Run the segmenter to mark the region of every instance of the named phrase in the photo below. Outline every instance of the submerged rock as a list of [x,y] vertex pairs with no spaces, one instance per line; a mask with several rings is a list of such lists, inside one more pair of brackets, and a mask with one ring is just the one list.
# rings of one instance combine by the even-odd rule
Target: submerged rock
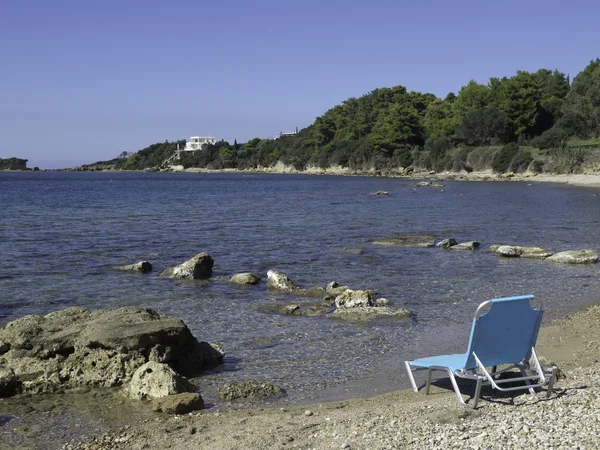
[[394,246],[421,247],[434,247],[434,240],[433,236],[425,235],[401,235],[388,239],[378,240],[372,243],[377,245]]
[[211,278],[214,261],[212,257],[206,252],[202,252],[185,262],[172,268],[167,269],[160,274],[161,277],[180,279],[206,279]]
[[358,306],[360,307],[348,308],[338,308],[331,313],[329,317],[353,321],[366,321],[380,318],[397,319],[402,320],[410,318],[411,313],[407,309],[400,307],[378,306]]
[[43,316],[30,315],[8,323],[0,332],[0,342],[4,343],[4,351],[0,358],[0,366],[13,371],[20,389],[27,392],[54,392],[82,386],[110,387],[123,385],[130,381],[137,369],[149,361],[167,364],[179,373],[188,376],[196,376],[207,368],[220,364],[223,358],[222,351],[208,343],[198,341],[181,319],[161,315],[150,309],[128,307],[95,312],[81,307],[73,307]]
[[583,264],[598,263],[599,254],[592,250],[578,250],[576,251],[567,251],[556,253],[547,259],[550,261],[563,263],[570,264]]
[[113,269],[118,270],[145,273],[152,271],[153,267],[151,263],[147,261],[140,261],[134,264],[119,266],[114,266]]
[[198,393],[185,392],[185,393],[175,394],[160,398],[155,398],[152,402],[152,407],[153,411],[161,412],[169,414],[186,414],[198,410],[203,410],[205,405],[202,396]]
[[261,277],[255,274],[246,272],[247,273],[241,273],[233,275],[229,280],[235,284],[239,284],[254,285],[260,283]]
[[469,241],[467,242],[459,243],[450,247],[449,248],[453,250],[474,250],[480,246],[480,243],[476,241]]
[[498,256],[511,257],[517,257],[533,259],[545,259],[553,255],[553,252],[540,247],[527,247],[521,246],[499,245],[491,245],[490,250]]
[[243,381],[241,382],[234,382],[217,389],[217,393],[219,397],[225,400],[258,399],[282,395],[286,392],[277,385],[256,381]]

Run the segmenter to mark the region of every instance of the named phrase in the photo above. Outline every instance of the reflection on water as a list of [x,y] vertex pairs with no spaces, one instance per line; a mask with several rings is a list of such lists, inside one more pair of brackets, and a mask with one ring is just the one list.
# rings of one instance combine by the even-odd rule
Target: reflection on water
[[[198,338],[220,343],[227,353],[227,364],[197,380],[210,403],[217,385],[229,381],[260,379],[279,384],[288,391],[288,401],[304,402],[319,399],[369,395],[408,385],[401,364],[404,359],[433,353],[463,351],[474,309],[481,301],[495,297],[532,293],[545,299],[550,316],[559,316],[578,306],[599,300],[598,266],[567,266],[544,261],[498,259],[487,250],[492,243],[540,246],[557,251],[598,247],[600,210],[595,190],[547,184],[447,182],[444,188],[418,188],[409,180],[377,178],[218,174],[0,173],[0,325],[26,314],[42,314],[74,305],[101,308],[129,305],[149,307],[182,318]],[[265,304],[293,299],[290,295],[267,292],[264,281],[268,269],[282,271],[302,287],[324,286],[334,280],[355,288],[373,288],[395,305],[412,310],[413,320],[402,322],[346,323],[323,317],[280,316],[259,311]],[[187,282],[159,279],[157,273],[206,250],[215,258],[215,276],[250,271],[263,275],[263,283],[252,287],[235,285],[216,279],[206,282]],[[437,241],[451,236],[460,241],[478,240],[482,245],[476,252],[373,245],[374,241],[404,234],[433,235]],[[109,267],[144,259],[152,261],[156,271],[143,276],[115,271]],[[388,196],[371,195],[380,189],[390,192]]]

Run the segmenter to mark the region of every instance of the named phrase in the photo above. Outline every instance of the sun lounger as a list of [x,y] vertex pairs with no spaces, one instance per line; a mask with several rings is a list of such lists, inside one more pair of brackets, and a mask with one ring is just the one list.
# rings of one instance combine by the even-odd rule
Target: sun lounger
[[[536,389],[548,384],[546,395],[550,397],[556,375],[557,367],[542,368],[535,351],[535,346],[542,318],[544,305],[541,301],[539,308],[532,307],[530,302],[534,299],[533,295],[494,299],[484,302],[477,308],[473,322],[467,352],[463,354],[456,354],[427,357],[405,362],[413,390],[418,391],[412,371],[427,370],[426,392],[428,395],[433,371],[445,371],[449,377],[460,405],[476,409],[478,403],[482,386],[489,386],[502,392],[526,389],[533,395]],[[474,380],[476,384],[472,404],[465,403],[455,377]],[[521,376],[506,378],[498,378],[498,376],[514,368],[518,368]],[[527,375],[527,369],[532,369],[536,374]]]

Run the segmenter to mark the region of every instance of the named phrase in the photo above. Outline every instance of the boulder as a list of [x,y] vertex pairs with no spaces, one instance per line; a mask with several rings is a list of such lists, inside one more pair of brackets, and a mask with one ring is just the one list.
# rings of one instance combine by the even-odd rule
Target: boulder
[[553,255],[553,252],[539,247],[519,247],[521,251],[520,258],[539,259],[545,259]]
[[180,265],[167,269],[160,274],[161,277],[180,279],[206,279],[211,278],[214,261],[212,257],[207,252],[202,252]]
[[455,250],[474,250],[480,246],[480,243],[476,241],[469,241],[467,242],[459,243],[448,248]]
[[434,247],[434,240],[433,236],[425,235],[401,235],[388,239],[378,240],[373,243],[377,245],[394,246],[423,247]]
[[278,272],[274,270],[269,270],[267,273],[268,279],[267,284],[267,288],[278,290],[289,291],[295,291],[299,289],[289,278],[288,276],[282,273]]
[[113,269],[125,271],[130,271],[134,272],[147,273],[151,271],[153,267],[151,263],[147,261],[140,261],[134,264],[119,266],[114,266]]
[[277,385],[256,381],[242,381],[240,382],[234,382],[216,389],[219,397],[225,400],[258,399],[267,397],[280,396],[286,392]]
[[93,311],[80,307],[74,307],[42,316],[34,315],[26,316],[9,323],[0,332],[0,340],[5,350],[0,357],[0,366],[12,370],[25,392],[54,392],[82,386],[112,387],[126,384],[140,366],[149,361],[167,364],[185,376],[194,376],[222,362],[223,354],[221,350],[206,342],[199,342],[181,320],[161,315],[150,309],[128,307],[102,311]]
[[354,290],[348,289],[335,298],[334,303],[337,309],[344,308],[367,307],[373,307],[375,304],[376,292],[371,290]]
[[204,401],[201,395],[197,393],[186,392],[153,399],[152,406],[153,411],[161,412],[169,414],[186,414],[198,410],[204,409]]
[[387,196],[389,193],[386,191],[378,191],[373,194],[375,195],[380,195]]
[[249,285],[254,285],[260,283],[261,277],[255,274],[251,273],[240,273],[233,275],[230,279],[230,281],[236,284]]
[[447,238],[449,239],[445,239],[435,245],[437,245],[437,247],[447,249],[457,245],[457,241],[453,238]]
[[186,378],[178,374],[166,364],[149,361],[136,370],[128,386],[125,391],[128,397],[141,400],[164,397],[185,392],[194,392],[194,387]]
[[550,261],[571,264],[581,264],[598,263],[599,254],[592,250],[577,250],[575,251],[566,251],[557,253],[547,258]]
[[333,299],[351,288],[347,287],[349,286],[341,285],[335,281],[331,281],[326,287],[326,296],[329,298]]

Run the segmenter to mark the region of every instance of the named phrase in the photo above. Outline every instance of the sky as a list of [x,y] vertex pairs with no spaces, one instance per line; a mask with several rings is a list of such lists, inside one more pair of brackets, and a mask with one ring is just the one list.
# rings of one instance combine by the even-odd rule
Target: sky
[[87,1],[75,0],[0,0],[0,158],[18,157],[28,160],[28,167],[61,168],[111,159],[124,151],[135,152],[154,143],[208,135],[239,144],[255,137],[266,138],[308,126],[327,110],[351,97],[360,97],[377,88],[403,85],[410,91],[430,92],[442,98],[473,80],[486,84],[490,77],[510,77],[520,70],[557,69],[573,78],[600,54],[600,3],[596,0],[507,0],[501,1],[473,0],[318,0],[118,0]]

